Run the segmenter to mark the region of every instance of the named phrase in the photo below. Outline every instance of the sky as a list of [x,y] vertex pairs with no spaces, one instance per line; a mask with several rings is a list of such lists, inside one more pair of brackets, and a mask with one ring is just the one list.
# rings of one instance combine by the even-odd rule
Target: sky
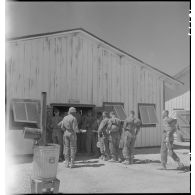
[[168,74],[172,76],[174,75],[190,64],[190,41],[188,33],[189,33],[189,2],[185,1],[174,1],[170,2],[166,1],[158,2],[138,2],[133,1],[125,2],[20,2],[8,1],[6,4],[6,30],[6,37],[13,37],[71,29],[76,28],[82,28],[88,31],[102,39],[123,50]]

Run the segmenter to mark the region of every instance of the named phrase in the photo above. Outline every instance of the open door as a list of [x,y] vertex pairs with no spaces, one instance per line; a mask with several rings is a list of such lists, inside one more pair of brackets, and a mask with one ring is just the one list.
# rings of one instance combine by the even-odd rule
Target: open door
[[[87,113],[90,109],[95,115],[96,113],[95,105],[91,104],[61,104],[53,103],[51,104],[50,104],[52,111],[55,107],[56,108],[60,111],[60,115],[64,117],[65,116],[68,114],[68,111],[70,107],[75,107],[77,111],[77,116],[78,126],[80,130],[82,127],[82,120],[83,118]],[[85,142],[86,138],[86,134],[84,133],[78,133],[77,136],[77,152],[80,153],[85,153],[86,151]]]

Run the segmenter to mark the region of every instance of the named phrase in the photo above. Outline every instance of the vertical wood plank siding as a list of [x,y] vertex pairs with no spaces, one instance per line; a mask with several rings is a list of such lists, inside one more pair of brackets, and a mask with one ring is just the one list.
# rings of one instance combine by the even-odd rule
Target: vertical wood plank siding
[[69,33],[71,34],[55,37],[44,37],[31,40],[26,40],[11,42],[7,43],[6,61],[7,71],[7,98],[8,102],[12,98],[36,98],[40,99],[40,93],[45,90],[48,94],[48,103],[68,103],[68,99],[79,99],[81,104],[94,104],[97,106],[102,106],[103,101],[110,102],[124,102],[124,108],[128,116],[132,109],[138,114],[138,103],[152,103],[156,104],[157,115],[159,122],[156,128],[149,127],[147,128],[142,128],[135,145],[140,147],[147,146],[155,146],[160,145],[161,127],[161,114],[163,107],[163,80],[160,80],[155,74],[151,72],[134,59],[120,56],[105,48],[94,41],[79,34]]

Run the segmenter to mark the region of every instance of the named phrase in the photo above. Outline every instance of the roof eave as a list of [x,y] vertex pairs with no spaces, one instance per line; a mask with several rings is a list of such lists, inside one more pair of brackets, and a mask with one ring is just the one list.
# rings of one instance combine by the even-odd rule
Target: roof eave
[[139,62],[145,67],[151,70],[156,72],[161,75],[161,76],[165,82],[171,82],[175,84],[183,85],[185,84],[180,81],[179,81],[173,77],[152,66],[143,61],[136,57],[120,49],[109,43],[105,41],[93,34],[82,28],[74,28],[76,29],[65,30],[53,32],[36,34],[32,35],[27,35],[18,37],[10,38],[6,38],[6,41],[9,42],[20,40],[34,39],[46,36],[52,36],[71,33],[84,33],[93,38],[108,46],[112,49],[113,49],[121,56],[126,56],[134,59]]

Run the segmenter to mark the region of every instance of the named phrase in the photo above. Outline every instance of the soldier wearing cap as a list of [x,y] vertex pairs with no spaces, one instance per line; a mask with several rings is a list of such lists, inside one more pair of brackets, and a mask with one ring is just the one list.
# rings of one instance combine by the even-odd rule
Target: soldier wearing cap
[[79,133],[78,125],[77,120],[75,116],[76,116],[76,110],[74,107],[70,107],[69,110],[68,115],[64,117],[63,121],[61,123],[61,128],[64,129],[64,149],[65,162],[65,166],[68,167],[72,168],[74,166],[74,162],[76,153],[77,145],[76,147],[77,139],[76,133]]
[[54,108],[54,117],[52,117],[50,126],[52,129],[52,139],[53,143],[61,145],[60,146],[60,155],[59,160],[62,161],[63,157],[63,132],[59,125],[57,124],[61,121],[62,121],[63,118],[59,115],[60,113],[58,109],[56,108]]
[[177,120],[169,117],[169,112],[166,110],[164,110],[162,114],[163,122],[163,130],[161,146],[161,164],[163,169],[166,169],[167,159],[168,153],[170,157],[172,157],[173,160],[178,163],[178,168],[182,168],[183,166],[183,164],[181,163],[179,158],[175,152],[174,153],[173,147],[173,143],[174,139],[173,135],[176,130],[176,126]]
[[119,149],[120,136],[121,126],[121,120],[117,118],[114,112],[112,112],[114,111],[110,112],[110,118],[108,122],[108,126],[107,131],[109,135],[109,147],[111,155],[112,158],[108,161],[111,162],[121,161],[121,157]]
[[109,144],[109,140],[108,136],[109,138],[107,131],[109,119],[109,115],[108,112],[104,111],[102,115],[103,119],[100,124],[100,125],[98,129],[98,135],[100,144],[100,148],[101,156],[100,158],[105,161],[110,159]]
[[135,112],[131,110],[130,115],[124,122],[123,129],[123,135],[121,137],[123,144],[123,150],[122,148],[123,155],[125,159],[124,164],[133,164],[133,158],[134,146],[136,138],[137,133],[138,134],[140,127],[141,123],[140,120],[135,118]]

